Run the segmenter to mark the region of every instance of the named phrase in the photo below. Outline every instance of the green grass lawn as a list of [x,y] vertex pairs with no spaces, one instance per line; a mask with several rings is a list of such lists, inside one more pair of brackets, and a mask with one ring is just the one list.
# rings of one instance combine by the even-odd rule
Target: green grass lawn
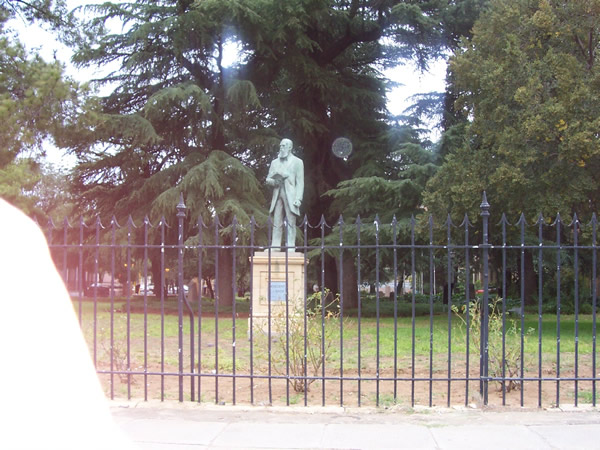
[[[360,371],[361,378],[410,379],[414,371],[415,377],[441,379],[448,376],[449,357],[451,376],[465,376],[467,361],[467,337],[463,321],[453,313],[441,312],[441,305],[431,319],[427,314],[413,318],[400,316],[396,322],[393,317],[367,317],[345,316],[342,321],[337,317],[326,319],[322,325],[320,315],[308,322],[307,352],[319,358],[324,328],[326,349],[325,372],[328,376],[356,377]],[[133,375],[113,384],[120,395],[128,395],[127,389],[138,389],[136,396],[142,395],[140,389],[146,383],[154,392],[153,399],[160,395],[156,377],[139,374],[145,372],[178,373],[179,357],[179,325],[176,300],[169,299],[165,304],[166,315],[161,316],[155,302],[148,302],[148,314],[134,312],[128,315],[126,301],[119,299],[112,310],[110,301],[97,302],[94,315],[94,303],[73,301],[76,314],[81,306],[82,328],[91,353],[100,371],[111,369],[111,347],[113,360],[112,370],[133,371]],[[190,372],[192,339],[194,348],[194,372],[206,375],[201,394],[209,400],[214,393],[216,381],[210,374],[244,374],[303,375],[304,335],[292,336],[287,340],[284,332],[270,340],[256,329],[250,342],[246,300],[239,300],[236,306],[237,317],[233,318],[231,310],[220,310],[217,319],[210,301],[203,304],[203,317],[193,316],[194,336],[190,336],[190,319],[186,313],[182,322],[184,372]],[[550,314],[542,316],[542,350],[539,354],[537,314],[527,314],[525,318],[524,354],[525,376],[536,376],[541,360],[544,377],[555,377],[557,372],[557,317]],[[575,372],[575,318],[571,315],[562,315],[560,325],[560,374],[564,377]],[[580,376],[590,376],[593,339],[593,316],[581,314],[578,319],[578,362]],[[470,376],[476,379],[479,372],[479,352],[477,336],[470,334],[469,361]],[[520,318],[514,319],[508,317],[509,330],[514,322],[516,335],[506,334],[507,349],[521,353]],[[167,398],[177,398],[177,376],[164,377],[170,385],[164,391]],[[437,401],[442,404],[447,382],[434,382]],[[501,346],[502,333],[490,335],[490,353]],[[313,366],[309,365],[306,372],[311,376],[321,377],[324,369],[320,364]],[[219,385],[230,385],[231,391],[247,384],[242,378],[233,388],[231,378],[223,378]],[[332,381],[334,387],[328,387],[328,402],[335,401],[336,384]],[[553,402],[551,382],[546,382],[548,403]],[[591,392],[591,387],[582,382],[580,388],[584,396]],[[303,316],[291,317],[303,331]],[[108,393],[109,374],[100,377]],[[130,306],[131,311],[139,311],[138,299]],[[127,385],[126,379],[139,380],[133,387]],[[393,394],[389,391],[380,391],[381,399]],[[351,389],[355,382],[345,381],[345,389]],[[426,389],[432,382],[420,382],[421,389]],[[427,392],[421,391],[422,402],[427,402]],[[318,395],[320,389],[312,388],[310,394]],[[454,382],[453,389],[458,390],[459,382]],[[455,391],[452,398],[456,398],[461,394]],[[367,395],[372,400],[375,394],[371,392]],[[264,393],[267,381],[262,381]],[[533,388],[526,391],[533,396]]]
[[[436,355],[448,354],[449,346],[453,355],[466,354],[466,332],[462,321],[454,314],[450,314],[451,332],[449,341],[448,334],[449,317],[447,313],[434,314],[432,322],[428,316],[415,316],[413,327],[412,317],[399,317],[396,323],[392,317],[382,317],[378,320],[373,317],[344,317],[341,328],[339,319],[325,320],[332,351],[330,356],[333,361],[339,358],[340,349],[344,351],[346,357],[358,354],[360,328],[361,358],[381,358],[406,357],[412,355],[414,334],[414,352],[417,357],[428,357],[430,352]],[[97,303],[96,328],[97,338],[102,339],[109,337],[111,318],[113,322],[113,335],[118,342],[127,338],[129,321],[129,339],[142,340],[145,333],[149,339],[160,339],[162,332],[167,340],[178,338],[177,301],[169,299],[165,304],[164,321],[156,311],[156,302],[149,303],[150,312],[144,319],[144,314],[137,312],[131,314],[128,322],[126,301],[115,301],[115,309],[111,314],[109,301]],[[218,320],[214,318],[214,305],[207,301],[203,306],[203,314],[209,315],[200,319],[194,313],[194,324],[196,336],[200,325],[202,338],[216,348],[216,344],[230,351],[235,329],[236,340],[248,341],[248,321],[247,316],[233,320],[231,309],[220,308]],[[557,320],[555,315],[547,315],[542,317],[542,353],[553,356],[557,350]],[[571,315],[562,315],[560,325],[560,352],[575,352],[575,318]],[[525,340],[524,352],[530,357],[538,353],[538,315],[525,315]],[[579,354],[590,354],[592,350],[592,315],[579,315]],[[82,302],[82,327],[87,338],[93,340],[94,318],[94,302]],[[238,301],[236,312],[240,314],[248,314],[248,301]],[[188,337],[190,328],[189,315],[184,308],[183,332]],[[509,324],[514,320],[518,339],[520,335],[520,319],[506,318]],[[470,336],[471,344],[470,353],[477,353],[478,349],[474,345],[474,337]],[[132,310],[139,311],[139,299],[131,304]],[[247,342],[238,347],[248,349]],[[74,305],[77,313],[79,306],[75,300]],[[218,325],[218,336],[214,333]],[[497,339],[502,336],[490,336]]]

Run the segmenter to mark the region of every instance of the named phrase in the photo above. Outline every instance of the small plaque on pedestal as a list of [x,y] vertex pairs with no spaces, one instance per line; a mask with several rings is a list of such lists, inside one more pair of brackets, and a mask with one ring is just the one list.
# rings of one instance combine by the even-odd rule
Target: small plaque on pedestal
[[286,281],[270,281],[270,302],[285,302],[286,298]]

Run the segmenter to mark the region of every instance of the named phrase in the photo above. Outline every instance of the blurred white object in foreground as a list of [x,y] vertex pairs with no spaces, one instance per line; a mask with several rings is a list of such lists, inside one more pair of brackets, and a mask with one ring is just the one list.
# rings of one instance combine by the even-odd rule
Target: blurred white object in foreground
[[0,437],[0,448],[11,449],[119,449],[132,447],[113,422],[79,326],[66,288],[52,261],[44,235],[34,222],[17,209],[0,198],[0,345],[2,361],[0,372],[0,402],[3,414]]

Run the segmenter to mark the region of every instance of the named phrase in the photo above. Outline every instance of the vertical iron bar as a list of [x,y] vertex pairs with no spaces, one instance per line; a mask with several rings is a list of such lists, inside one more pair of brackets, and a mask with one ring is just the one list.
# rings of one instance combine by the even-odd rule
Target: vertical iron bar
[[64,284],[68,287],[68,264],[67,257],[68,251],[67,253],[68,247],[68,229],[70,226],[66,217],[65,217],[63,221],[63,266],[62,275]]
[[321,221],[321,296],[321,337],[321,351],[320,358],[321,356],[322,394],[322,406],[325,406],[325,396],[326,392],[325,381],[325,340],[325,313],[324,309],[325,297],[325,287],[324,285],[325,281],[324,277],[325,277],[324,261],[325,257],[325,239],[324,241],[325,219],[322,214]]
[[[195,357],[195,333],[194,324],[195,326],[193,311],[192,307],[189,303],[187,299],[185,290],[183,290],[182,295],[187,306],[190,318],[189,317],[190,337],[190,397],[190,401],[195,402],[195,396],[196,370]],[[188,288],[189,291],[189,285]]]
[[[127,247],[126,252],[127,278],[126,287],[127,291],[126,300],[126,313],[127,317],[126,322],[127,346],[127,371],[131,372],[131,287],[131,237],[133,221],[132,217],[130,215],[127,225]],[[127,393],[128,399],[131,399],[131,374],[128,373],[127,378]]]
[[340,333],[340,406],[343,406],[343,376],[344,372],[343,361],[343,331],[344,297],[343,287],[344,287],[343,279],[344,275],[343,270],[343,220],[340,214],[339,223],[340,241],[339,246],[340,251],[339,274],[338,280],[340,296],[340,305],[339,303],[340,311],[339,321]]
[[579,222],[576,214],[574,214],[573,223],[574,256],[574,286],[575,320],[575,367],[574,398],[574,405],[578,407],[578,387],[579,369],[578,365],[579,359],[579,272],[578,249],[578,240]]
[[[198,297],[197,301],[198,319],[198,364],[197,373],[199,374],[198,379],[198,402],[201,403],[202,376],[200,376],[202,373],[202,300],[203,294],[202,290],[203,276],[203,231],[204,225],[200,214],[197,221],[198,229]],[[251,284],[252,282],[252,272],[251,274]]]
[[249,289],[250,289],[249,322],[249,331],[248,331],[250,346],[250,403],[254,406],[254,354],[253,350],[254,346],[254,337],[253,330],[254,326],[253,319],[253,309],[254,297],[253,299],[254,286],[253,282],[254,276],[254,266],[253,259],[255,251],[255,244],[254,240],[255,226],[256,225],[254,216],[251,216],[250,227],[250,284]]
[[[267,323],[268,331],[267,335],[268,339],[268,383],[269,405],[272,405],[272,326],[271,321],[272,317],[271,305],[272,307],[271,290],[272,273],[271,268],[271,258],[272,246],[268,246],[268,280],[267,284],[268,310],[268,319]],[[274,224],[271,223],[271,218],[269,215],[268,227],[270,232],[269,237],[269,241],[271,244],[271,236]]]
[[233,225],[232,248],[232,296],[233,300],[232,305],[232,373],[232,387],[233,385],[232,400],[234,406],[236,403],[236,279],[237,281],[236,272],[236,252],[237,230],[237,219],[235,215],[232,224]]
[[[148,274],[148,236],[149,220],[147,215],[144,220],[144,267],[143,271],[144,275],[144,292],[143,296],[144,302],[144,308],[145,316],[146,318],[147,306],[147,295],[148,290],[147,286]],[[147,348],[147,340],[148,339],[144,338],[144,400],[147,401],[148,397],[148,380],[147,369],[148,365]],[[147,336],[147,324],[145,319],[144,328],[144,335]],[[160,386],[162,387],[161,392],[164,392],[164,386]]]
[[507,315],[506,306],[506,282],[507,260],[506,242],[507,236],[506,230],[507,220],[505,215],[503,212],[502,219],[502,405],[506,406],[506,368],[507,364],[506,359],[506,313]]
[[[308,328],[307,307],[308,309],[307,300],[307,296],[306,289],[304,289],[303,302],[303,325],[304,329],[303,338],[303,373],[304,381],[303,379],[304,387],[304,406],[307,406],[308,402],[307,391],[308,391],[307,366],[308,361],[307,354],[307,336]],[[304,274],[307,274],[308,270],[308,230],[308,217],[305,215],[303,223],[304,239],[303,238],[304,248]]]
[[289,354],[290,336],[289,321],[290,323],[289,306],[289,252],[290,248],[287,247],[289,228],[287,225],[287,217],[286,217],[283,224],[285,229],[285,240],[286,244],[285,253],[285,310],[286,336],[286,405],[289,406],[290,402],[290,361]]
[[470,366],[469,362],[470,352],[470,286],[470,263],[469,240],[469,220],[467,214],[465,214],[464,224],[465,228],[465,266],[466,290],[465,294],[466,320],[466,365],[465,369],[466,373],[465,392],[465,406],[468,406],[469,394],[469,378]]
[[216,215],[214,219],[215,231],[215,288],[214,286],[215,298],[214,306],[215,314],[215,367],[214,371],[215,375],[215,404],[219,404],[219,320],[219,302],[220,298],[219,279],[219,219]]
[[379,269],[380,271],[379,234],[379,224],[380,226],[378,215],[376,215],[375,222],[375,239],[376,261],[376,406],[379,406],[380,390],[380,317],[380,296],[379,294],[380,286]]
[[394,215],[392,223],[393,243],[393,269],[394,291],[394,400],[397,401],[398,391],[397,393],[398,363],[398,297],[397,293],[398,289],[398,278],[397,255],[397,221],[395,215]]
[[433,292],[432,288],[433,284],[432,279],[435,268],[435,264],[433,252],[433,220],[432,216],[429,216],[428,224],[429,234],[429,244],[430,278],[429,316],[429,407],[432,407],[433,387],[433,338],[434,334],[433,321]]
[[557,329],[557,337],[556,360],[556,376],[557,380],[556,385],[556,406],[560,406],[560,339],[561,305],[561,230],[561,226],[560,214],[558,214],[556,220],[557,232],[556,230],[557,242]]
[[179,402],[183,402],[183,329],[183,221],[185,217],[185,211],[186,207],[183,200],[183,193],[181,193],[179,202],[176,207],[177,211],[178,225],[178,305],[178,364],[179,374],[178,378],[179,386]]
[[448,213],[447,224],[447,285],[448,293],[447,300],[448,298],[447,311],[447,324],[448,328],[447,335],[448,356],[447,361],[447,372],[448,376],[447,385],[447,406],[450,407],[451,401],[451,351],[452,345],[451,341],[452,335],[452,323],[451,319],[452,309],[452,288],[453,284],[452,263],[451,227],[452,223],[451,217]]
[[80,328],[82,324],[83,294],[83,274],[84,276],[83,267],[83,230],[85,225],[83,217],[80,217],[79,230],[79,248],[78,275],[77,279],[78,301],[78,317]]
[[[197,376],[195,374],[197,374],[195,360],[195,326],[193,309],[187,298],[183,282],[184,282],[184,274],[182,270],[181,279],[182,277],[181,290],[181,295],[187,307],[189,318],[189,332],[190,348],[189,352],[190,364],[190,401],[195,403],[195,385]],[[183,252],[185,252],[185,246],[184,244]],[[188,284],[188,293],[190,287]]]
[[483,290],[483,319],[481,323],[482,342],[483,352],[481,359],[483,368],[482,381],[480,388],[484,405],[488,405],[488,386],[489,382],[488,377],[489,372],[488,369],[488,334],[489,312],[489,250],[490,246],[488,242],[488,232],[489,210],[490,206],[487,200],[485,191],[484,190],[482,202],[480,206],[481,211],[481,215],[483,219],[483,279],[484,283]]
[[361,325],[362,307],[361,288],[360,290],[361,282],[361,248],[360,233],[361,223],[360,216],[357,216],[356,222],[357,232],[357,274],[358,308],[358,337],[357,360],[358,387],[357,391],[358,401],[358,406],[361,406],[362,387],[361,370],[362,363],[361,356]]
[[521,284],[520,289],[520,368],[520,381],[521,385],[520,394],[520,404],[522,408],[524,405],[524,392],[525,388],[524,385],[524,327],[525,291],[525,226],[526,220],[524,214],[521,214],[520,227],[521,248],[520,271]]
[[101,218],[97,217],[95,227],[95,242],[94,265],[94,278],[93,301],[94,307],[93,316],[94,314],[93,332],[94,336],[93,337],[94,342],[93,345],[93,353],[94,367],[97,368],[97,327],[98,323],[97,316],[97,290],[99,266],[100,236],[100,230],[101,224],[100,219]]
[[538,220],[538,379],[538,407],[542,408],[542,373],[543,375],[542,366],[542,336],[543,296],[543,218],[541,213]]
[[592,402],[594,407],[596,407],[596,397],[597,393],[596,388],[597,388],[596,381],[597,377],[596,364],[597,363],[596,356],[596,343],[597,309],[597,289],[596,285],[597,281],[597,218],[594,212],[592,219]]
[[[415,365],[416,359],[415,355],[416,339],[416,285],[415,283],[416,279],[415,230],[415,220],[414,215],[411,215],[411,278],[412,282],[411,291],[411,407],[414,407],[415,403]],[[395,332],[397,329],[397,312],[395,308],[394,324],[395,322]],[[395,333],[395,344],[398,336]],[[395,357],[396,355],[396,349],[395,351]]]
[[114,305],[114,297],[115,292],[114,281],[116,271],[115,268],[116,235],[116,218],[113,216],[111,223],[111,275],[110,298],[110,364],[111,378],[110,382],[111,386],[110,391],[110,396],[111,400],[114,399],[114,314],[115,310]]
[[[188,300],[183,282],[185,274],[182,271],[182,295],[181,293],[187,307],[189,315],[189,330],[190,348],[189,352],[190,356],[190,401],[195,402],[195,394],[196,378],[200,379],[200,378],[196,369],[195,356],[195,331],[194,312],[192,304]],[[188,293],[190,292],[191,284],[190,282],[188,285]],[[185,252],[185,244],[182,252]]]
[[[160,266],[161,279],[160,286],[161,323],[161,401],[164,401],[165,387],[164,385],[165,381],[165,377],[164,373],[165,369],[165,311],[164,307],[165,301],[165,288],[164,290],[165,282],[165,230],[166,222],[164,216],[161,220],[161,243]],[[145,329],[147,325],[147,304],[145,301],[144,317]],[[147,340],[145,336],[145,354],[146,352]],[[156,283],[155,288],[156,290]]]

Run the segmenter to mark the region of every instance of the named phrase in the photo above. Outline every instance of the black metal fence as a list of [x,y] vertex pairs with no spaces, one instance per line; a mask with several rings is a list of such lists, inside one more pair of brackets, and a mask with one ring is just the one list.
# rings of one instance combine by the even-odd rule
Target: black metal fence
[[276,254],[268,245],[272,225],[239,224],[234,217],[226,227],[216,218],[211,225],[187,216],[182,197],[173,224],[164,219],[153,225],[147,218],[137,226],[131,218],[121,226],[114,217],[106,227],[99,222],[47,226],[47,236],[55,262],[69,289],[97,371],[109,397],[118,397],[224,403],[330,405],[359,406],[487,404],[533,406],[589,403],[597,405],[597,217],[584,224],[575,215],[568,224],[559,217],[551,223],[541,218],[529,225],[523,217],[513,226],[504,218],[490,222],[490,206],[484,196],[476,227],[467,218],[461,223],[410,220],[338,222],[331,226],[323,221],[313,227],[305,220],[300,226],[302,242],[291,255],[302,255],[305,278],[299,299],[284,298],[276,307],[268,290],[266,322],[257,322],[253,256],[262,251],[270,259]]

